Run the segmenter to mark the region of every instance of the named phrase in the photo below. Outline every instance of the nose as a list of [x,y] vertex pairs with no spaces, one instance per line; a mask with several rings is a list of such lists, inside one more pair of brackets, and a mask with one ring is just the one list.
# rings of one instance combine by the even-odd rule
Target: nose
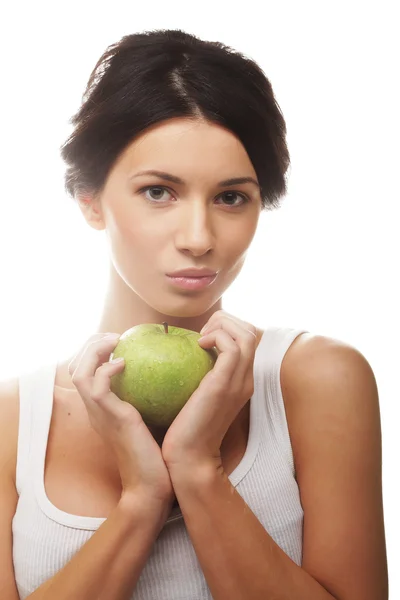
[[188,201],[181,214],[177,219],[179,219],[177,228],[176,239],[176,246],[178,250],[191,253],[194,256],[202,256],[214,248],[214,238],[213,225],[211,221],[211,216],[206,206],[204,206],[204,202],[190,202]]

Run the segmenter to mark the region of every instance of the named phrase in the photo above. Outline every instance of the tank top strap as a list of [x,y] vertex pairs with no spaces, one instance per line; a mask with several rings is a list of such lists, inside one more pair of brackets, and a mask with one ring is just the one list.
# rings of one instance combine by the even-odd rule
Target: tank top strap
[[20,495],[28,478],[40,476],[39,470],[43,464],[44,455],[46,451],[47,441],[51,418],[53,405],[54,386],[57,364],[47,364],[35,370],[24,373],[19,376],[19,425],[17,451],[16,476],[16,488],[19,496]]
[[263,337],[262,352],[262,361],[267,367],[264,371],[264,395],[268,417],[276,438],[279,444],[286,456],[293,474],[295,473],[294,464],[294,460],[281,386],[280,378],[282,362],[288,350],[297,337],[303,333],[309,333],[304,329],[273,327],[269,327],[265,332]]

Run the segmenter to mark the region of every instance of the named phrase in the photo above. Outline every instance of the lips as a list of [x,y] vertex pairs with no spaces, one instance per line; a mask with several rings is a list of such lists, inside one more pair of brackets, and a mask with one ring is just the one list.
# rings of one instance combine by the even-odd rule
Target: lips
[[215,272],[214,275],[208,276],[195,277],[173,276],[167,276],[170,282],[176,287],[188,290],[201,290],[206,288],[212,284],[218,276]]
[[217,272],[207,268],[191,268],[187,269],[181,270],[166,274],[170,277],[176,277],[193,278],[210,277],[214,277],[217,273]]

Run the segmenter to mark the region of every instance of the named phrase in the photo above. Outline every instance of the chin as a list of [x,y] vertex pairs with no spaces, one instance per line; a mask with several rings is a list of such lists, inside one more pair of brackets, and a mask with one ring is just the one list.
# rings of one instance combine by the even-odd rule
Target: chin
[[173,306],[168,305],[158,306],[153,304],[153,308],[159,313],[168,317],[179,319],[186,318],[197,318],[208,312],[216,303],[218,300],[206,303],[199,298],[198,298],[197,302],[195,298],[188,297],[184,298],[175,299]]

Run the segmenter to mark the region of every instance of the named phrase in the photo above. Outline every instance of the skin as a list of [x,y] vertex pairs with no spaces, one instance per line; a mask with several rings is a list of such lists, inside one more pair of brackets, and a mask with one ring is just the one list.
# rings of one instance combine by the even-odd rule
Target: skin
[[[88,224],[98,230],[105,230],[110,247],[110,272],[109,283],[98,331],[122,332],[138,323],[167,321],[171,325],[199,331],[213,313],[222,307],[222,295],[240,273],[249,247],[255,234],[262,206],[259,188],[250,183],[221,188],[216,184],[222,180],[234,177],[257,177],[247,152],[234,134],[215,124],[187,119],[174,119],[150,128],[129,146],[114,167],[100,196],[80,199],[80,207]],[[210,288],[196,292],[176,289],[167,280],[165,274],[180,269],[202,266],[220,271],[216,281]],[[153,176],[143,176],[130,180],[130,176],[147,169],[155,169],[181,177],[187,185],[178,185]],[[153,190],[140,194],[140,187],[166,185],[170,191]],[[244,203],[238,194],[230,196],[225,193],[233,191],[248,195],[250,202]]]
[[[222,308],[222,296],[239,274],[256,231],[262,207],[259,185],[244,183],[221,187],[217,184],[224,180],[239,177],[250,177],[258,181],[253,165],[242,143],[232,132],[216,124],[199,119],[176,118],[150,127],[127,147],[113,167],[100,194],[77,198],[80,210],[88,225],[106,235],[109,249],[109,279],[99,323],[94,333],[109,332],[122,333],[136,324],[167,321],[169,325],[200,331],[214,313]],[[207,267],[219,272],[212,286],[199,291],[182,290],[173,286],[165,274],[190,267]],[[238,438],[248,431],[249,409],[248,405],[238,416],[224,442],[224,448],[232,452]],[[68,371],[69,358],[59,365],[56,380],[56,388],[76,393]],[[135,176],[144,170],[156,170],[179,177],[185,184],[176,184],[154,175]],[[160,444],[166,432],[151,428],[154,436]],[[257,346],[263,332],[257,329]],[[147,186],[155,186],[147,191],[140,191]]]
[[[305,334],[296,339],[282,361],[280,377],[302,506],[304,510],[303,554],[301,567],[297,566],[272,539],[225,476],[213,469],[178,467],[169,472],[186,525],[214,600],[247,597],[308,600],[386,600],[388,592],[381,477],[381,438],[378,393],[373,371],[364,357],[355,349],[332,339]],[[213,124],[177,119],[154,127],[132,143],[115,165],[100,196],[79,198],[79,205],[88,225],[107,234],[110,250],[110,277],[98,331],[121,333],[135,324],[168,320],[169,324],[199,331],[210,318],[221,319],[222,295],[240,272],[257,227],[262,201],[257,187],[249,184],[229,188],[248,195],[252,201],[236,210],[223,205],[217,182],[225,178],[256,175],[242,144],[229,132]],[[73,465],[96,467],[96,478],[90,484],[99,486],[101,500],[106,494],[109,506],[117,503],[120,496],[114,465],[106,464],[107,454],[88,432],[84,405],[69,425],[66,411],[73,404],[63,401],[56,403],[53,454],[47,469],[46,491],[56,506],[75,499],[66,497],[66,477],[73,475],[73,486],[87,492],[79,478],[87,480],[86,473]],[[0,530],[8,531],[17,500],[14,477],[16,461],[8,448],[16,448],[18,417],[9,411],[1,420],[0,453],[12,467],[0,498],[11,498],[0,511]],[[199,292],[182,291],[169,286],[164,273],[193,266],[206,266],[221,271],[214,285]],[[224,439],[237,465],[248,437],[248,401]],[[186,187],[147,177],[129,182],[129,176],[147,168],[164,170],[186,180]],[[167,185],[172,194],[162,206],[149,204],[139,192],[141,187]],[[10,542],[5,541],[0,548],[1,564],[8,564],[8,574],[2,580],[2,589],[12,590],[16,598]],[[59,367],[56,379],[57,393],[74,394],[68,371],[69,359]],[[17,381],[12,388],[0,390],[5,397],[18,398]],[[92,488],[90,514],[104,515],[103,506],[94,508]],[[79,493],[77,510],[81,515],[82,497]],[[201,425],[200,419],[192,418],[192,424]],[[223,464],[226,474],[232,470]]]
[[[199,492],[199,469],[177,468],[171,475],[179,504],[214,598],[234,597],[230,588],[231,573],[236,573],[242,589],[236,588],[236,597],[263,597],[350,600],[374,600],[387,598],[387,573],[381,483],[381,442],[378,395],[374,375],[366,359],[353,348],[334,340],[305,333],[295,341],[282,363],[281,382],[302,504],[305,513],[302,568],[298,567],[280,550],[250,512],[244,518],[245,504],[225,477],[217,477],[214,468]],[[218,198],[224,191],[216,183],[225,178],[256,175],[246,151],[233,134],[216,125],[179,119],[154,127],[129,147],[115,167],[100,198],[81,203],[82,211],[89,225],[106,231],[111,251],[110,283],[98,331],[123,331],[136,323],[167,320],[170,324],[198,331],[222,305],[221,296],[239,274],[256,230],[262,205],[259,189],[251,184],[230,188],[249,195],[251,202],[237,209],[226,208]],[[149,205],[138,193],[140,187],[153,184],[148,177],[138,180],[129,188],[129,175],[148,168],[161,169],[185,179],[187,186],[171,185],[174,198],[161,207]],[[164,273],[198,264],[221,270],[214,285],[200,292],[179,291],[168,285]],[[248,401],[228,432],[220,452],[230,454],[247,439]],[[242,553],[247,544],[249,552],[259,543],[259,564],[244,565]],[[241,544],[230,543],[231,522],[238,523],[234,534]],[[262,593],[257,595],[256,585],[261,573],[269,573],[262,580]],[[226,562],[226,577],[221,576],[221,556]],[[154,178],[155,186],[165,183]]]

